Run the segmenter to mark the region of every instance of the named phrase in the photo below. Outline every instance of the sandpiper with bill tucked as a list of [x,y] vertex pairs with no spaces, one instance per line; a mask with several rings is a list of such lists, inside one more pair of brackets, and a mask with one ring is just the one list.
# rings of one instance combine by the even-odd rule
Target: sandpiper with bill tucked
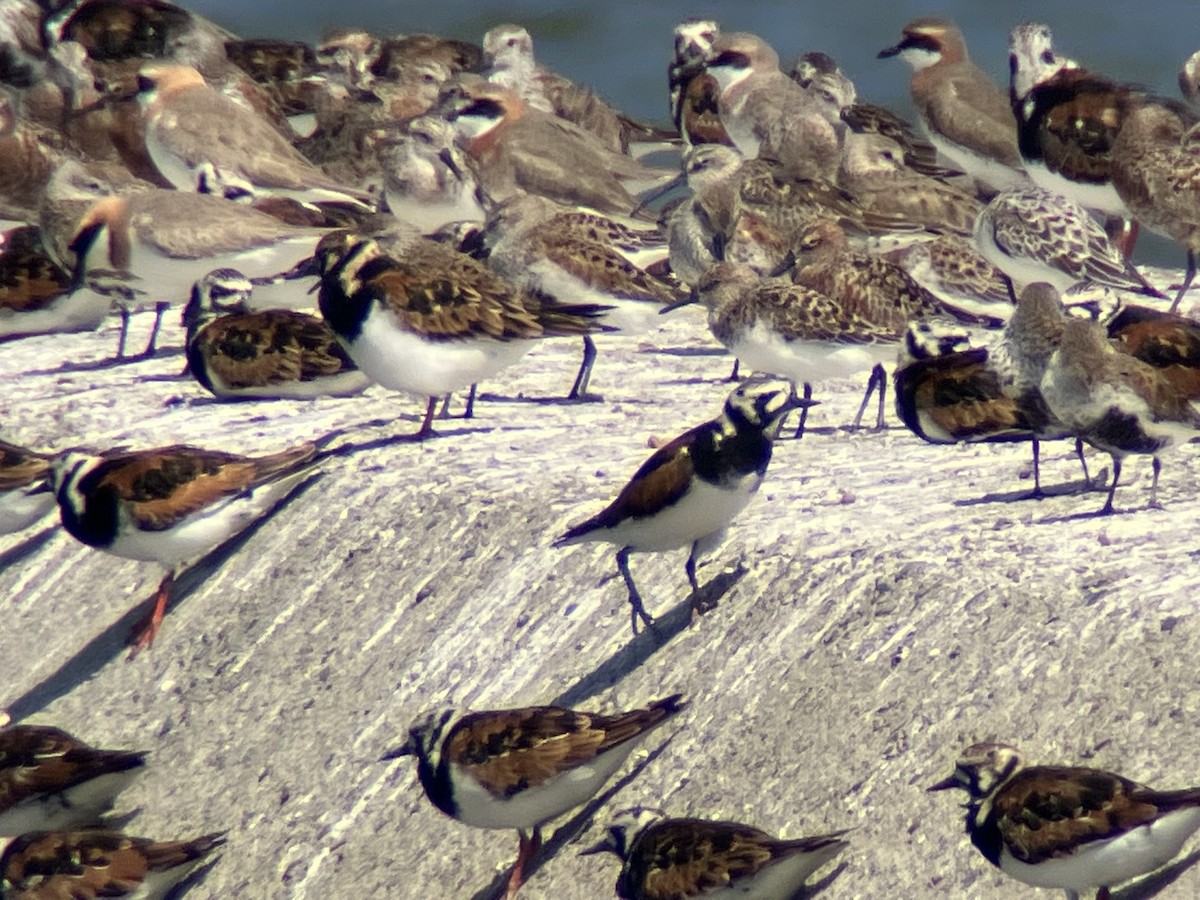
[[749,503],[763,481],[772,453],[772,444],[788,412],[814,405],[814,401],[797,398],[793,384],[783,379],[757,377],[746,381],[729,394],[720,417],[692,428],[656,451],[637,471],[611,504],[594,516],[570,528],[553,543],[556,547],[582,542],[602,541],[619,546],[615,561],[628,589],[631,625],[636,634],[639,619],[647,625],[654,624],[628,569],[629,554],[691,547],[685,568],[691,588],[694,613],[700,613],[699,585],[694,574],[698,557],[719,545],[730,522]]
[[913,20],[904,27],[902,41],[879,52],[879,58],[900,56],[915,69],[910,84],[913,100],[930,141],[946,159],[972,177],[997,190],[1027,184],[1016,139],[1016,124],[1006,93],[969,59],[964,38],[958,27],[948,19],[929,17]]
[[687,706],[679,694],[653,702],[641,709],[608,715],[548,706],[473,712],[457,717],[454,709],[440,710],[422,716],[410,728],[406,742],[384,754],[383,761],[413,755],[417,760],[417,775],[430,801],[445,814],[474,827],[519,830],[520,848],[508,882],[506,898],[514,898],[525,879],[525,870],[541,845],[541,825],[590,799],[613,775],[640,741]]
[[968,793],[966,828],[971,841],[990,863],[1024,884],[1064,890],[1072,900],[1098,887],[1097,900],[1108,900],[1110,887],[1162,867],[1179,853],[1187,839],[1200,827],[1200,787],[1160,792],[1114,773],[1085,767],[1027,766],[1017,748],[999,743],[979,743],[964,749],[951,776],[927,789],[933,792],[960,788]]

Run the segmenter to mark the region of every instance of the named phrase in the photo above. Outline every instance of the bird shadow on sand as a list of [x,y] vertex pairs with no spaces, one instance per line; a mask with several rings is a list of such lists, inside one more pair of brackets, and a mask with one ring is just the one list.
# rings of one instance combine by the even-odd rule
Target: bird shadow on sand
[[26,373],[27,376],[43,376],[100,371],[173,357],[183,357],[183,346],[158,347],[152,354],[136,354],[123,357],[113,356],[100,359],[68,363],[49,369],[32,370]]
[[1112,900],[1149,900],[1160,895],[1164,890],[1200,861],[1200,851],[1196,851],[1175,863],[1119,890],[1111,893]]
[[[543,843],[537,854],[527,864],[523,873],[527,881],[547,863],[561,853],[567,845],[573,842],[589,828],[597,811],[640,775],[643,770],[662,755],[674,738],[674,732],[643,759],[636,763],[630,771],[606,790],[594,797],[574,815],[556,829]],[[505,895],[510,870],[506,869],[493,878],[489,884],[472,895],[471,900],[501,900]]]
[[23,540],[0,554],[0,572],[4,571],[10,566],[33,555],[52,539],[57,530],[56,526],[51,526]]
[[662,348],[650,347],[637,351],[643,353],[687,358],[694,357],[717,357],[730,356],[729,351],[722,347],[666,347]]
[[[144,621],[155,600],[152,596],[137,604],[93,638],[40,683],[7,703],[4,708],[14,722],[19,722],[38,712],[92,678],[109,663],[129,650],[128,637],[138,624]],[[176,608],[195,592],[264,525],[321,477],[320,473],[315,473],[300,484],[269,511],[245,529],[201,558],[181,573],[176,580],[167,612]],[[155,652],[152,648],[144,652]]]
[[[653,626],[646,627],[627,644],[552,700],[553,705],[573,707],[590,700],[611,687],[642,665],[693,623],[693,604],[690,594],[666,613],[656,619]],[[723,571],[701,586],[697,598],[699,606],[707,612],[717,607],[720,601],[748,571],[741,560],[732,571]],[[698,621],[697,627],[705,627],[702,616]]]
[[1107,490],[1107,470],[1103,470],[1089,482],[1081,480],[1043,487],[1040,495],[1031,490],[1010,491],[989,493],[976,498],[953,501],[953,505],[959,507],[969,507],[997,503],[1009,503],[1057,497],[1080,495],[1092,493],[1102,493]]

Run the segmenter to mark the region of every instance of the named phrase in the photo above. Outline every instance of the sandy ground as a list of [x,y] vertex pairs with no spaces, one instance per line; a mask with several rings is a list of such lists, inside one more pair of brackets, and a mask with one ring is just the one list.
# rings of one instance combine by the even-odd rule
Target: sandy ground
[[[52,524],[0,540],[0,595],[7,597],[0,639],[0,705],[17,721],[53,722],[98,745],[151,750],[151,766],[119,804],[132,832],[166,839],[228,828],[225,854],[188,898],[489,898],[516,852],[516,834],[471,829],[443,816],[422,796],[411,760],[378,762],[420,711],[447,703],[483,708],[555,703],[612,711],[682,690],[692,706],[629,761],[619,792],[546,830],[553,839],[522,895],[528,900],[610,897],[618,866],[611,856],[578,857],[615,809],[642,802],[682,815],[735,818],[787,836],[853,828],[841,868],[824,871],[822,898],[1012,898],[1044,895],[1001,876],[968,844],[956,798],[922,789],[947,775],[960,748],[980,738],[1018,743],[1033,761],[1099,765],[1166,789],[1200,783],[1196,746],[1200,637],[1195,604],[1199,459],[1194,445],[1166,457],[1158,510],[1147,509],[1150,461],[1130,459],[1112,518],[1079,518],[1101,506],[1102,494],[1063,493],[1040,501],[1018,499],[1032,485],[1026,446],[927,446],[890,420],[884,433],[845,431],[860,398],[859,382],[820,383],[806,438],[780,441],[764,487],[699,574],[715,610],[691,625],[682,553],[634,556],[633,571],[661,630],[631,639],[624,592],[607,545],[551,549],[552,537],[606,503],[647,455],[651,437],[669,437],[719,412],[729,368],[692,308],[644,338],[604,339],[593,385],[607,401],[590,405],[540,404],[527,399],[565,394],[578,359],[578,342],[548,341],[486,391],[474,421],[448,420],[442,438],[419,446],[385,439],[413,429],[420,402],[374,387],[359,399],[219,405],[191,382],[171,379],[183,364],[179,355],[97,372],[69,368],[112,351],[116,326],[91,335],[29,339],[0,350],[0,409],[6,437],[34,446],[198,444],[259,453],[382,417],[396,421],[347,434],[357,451],[327,461],[322,475],[267,521],[191,572],[153,650],[127,663],[122,641],[162,574],[155,566],[123,561],[80,545]],[[1077,484],[1080,473],[1066,442],[1045,448],[1044,484]],[[1200,896],[1200,868],[1182,866],[1163,897]],[[1154,896],[1164,881],[1121,893],[1122,898]]]

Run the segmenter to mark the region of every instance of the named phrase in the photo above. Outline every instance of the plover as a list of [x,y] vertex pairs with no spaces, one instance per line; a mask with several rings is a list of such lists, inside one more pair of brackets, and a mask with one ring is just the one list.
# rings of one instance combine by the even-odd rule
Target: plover
[[1151,455],[1153,464],[1150,506],[1155,507],[1161,452],[1196,436],[1200,418],[1191,406],[1187,396],[1156,368],[1114,348],[1101,327],[1088,320],[1070,319],[1064,325],[1060,346],[1051,359],[1041,383],[1041,391],[1052,414],[1079,438],[1110,455],[1113,461],[1113,477],[1101,515],[1110,514],[1124,456],[1130,454]]
[[[490,216],[483,238],[490,267],[531,293],[560,303],[571,301],[598,304],[606,308],[599,320],[607,329],[627,333],[642,333],[657,325],[659,311],[678,297],[673,289],[628,260],[615,246],[606,232],[617,225],[596,229],[597,214],[565,208],[549,200],[531,195],[519,195],[497,206]],[[584,333],[585,357],[568,399],[586,399],[596,350],[590,335]]]
[[548,706],[475,712],[457,716],[455,710],[441,710],[424,715],[410,727],[407,741],[384,754],[383,761],[413,755],[417,760],[417,775],[430,801],[445,814],[474,827],[520,830],[520,849],[508,882],[507,898],[513,898],[524,881],[524,869],[540,848],[542,824],[590,799],[619,768],[638,743],[687,706],[680,695],[673,695],[636,710],[608,715]]
[[1182,244],[1187,249],[1187,272],[1171,308],[1174,313],[1196,275],[1196,254],[1200,247],[1200,157],[1194,128],[1200,119],[1193,111],[1175,101],[1147,100],[1135,104],[1128,111],[1112,149],[1112,179],[1117,192],[1141,224]]
[[[812,381],[870,373],[873,386],[884,363],[894,358],[899,333],[891,323],[880,324],[867,315],[850,310],[819,291],[808,287],[764,279],[747,266],[726,262],[712,267],[701,279],[686,302],[700,302],[707,308],[709,330],[738,360],[756,372],[770,373],[787,378],[795,385],[802,385],[805,399],[812,397]],[[795,435],[801,436],[807,417],[803,411]],[[865,398],[854,425],[858,426],[866,406]]]
[[353,360],[368,377],[388,388],[428,397],[425,419],[413,438],[422,440],[432,434],[432,419],[438,397],[491,377],[520,358],[540,337],[582,335],[605,327],[599,320],[608,308],[592,304],[564,304],[542,301],[468,256],[419,236],[402,242],[402,246],[385,249],[375,237],[335,231],[321,242],[312,261],[321,278],[319,305],[325,319],[340,338]]
[[17,532],[34,525],[54,507],[54,494],[50,487],[50,473],[52,454],[43,454],[0,439],[0,535]]
[[930,141],[947,160],[975,179],[997,190],[1028,184],[1016,142],[1016,124],[1006,93],[970,60],[962,33],[954,23],[946,19],[928,17],[913,20],[904,27],[902,41],[879,52],[880,59],[900,55],[915,70],[910,83],[913,100]]
[[1120,250],[1110,242],[1105,232],[1083,207],[1059,193],[1040,188],[1025,188],[1000,192],[990,201],[977,218],[974,232],[977,245],[984,257],[1016,282],[1049,282],[1063,293],[1076,286],[1089,284],[1164,299],[1163,293],[1149,284]]
[[73,450],[55,459],[52,478],[63,527],[80,542],[123,558],[158,563],[168,570],[156,593],[153,611],[131,638],[133,656],[150,645],[160,627],[179,568],[234,536],[265,515],[315,471],[316,444],[306,443],[271,455],[251,457],[181,445],[138,451],[115,450],[97,456]]
[[1027,885],[1065,890],[1072,900],[1098,887],[1098,900],[1107,900],[1111,886],[1150,872],[1172,860],[1200,825],[1200,788],[1160,792],[1116,774],[1092,768],[1053,766],[1027,766],[1017,748],[1000,743],[981,743],[965,748],[952,775],[927,790],[963,789],[968,793],[966,828],[972,842],[990,863]]
[[841,148],[841,137],[838,114],[816,100],[780,70],[778,54],[762,38],[750,33],[736,32],[717,35],[710,50],[705,69],[720,85],[719,104],[721,122],[737,149],[749,160],[761,156],[778,161],[789,173],[806,178],[835,179]]
[[477,165],[476,174],[485,192],[498,203],[522,190],[572,205],[582,205],[608,213],[629,214],[638,204],[632,192],[653,187],[668,179],[665,174],[605,146],[597,138],[575,125],[553,115],[528,108],[512,90],[475,78],[464,77],[445,99],[444,116],[456,127],[459,144]]
[[383,196],[388,210],[397,217],[414,225],[424,234],[429,234],[452,222],[483,222],[486,217],[481,189],[475,176],[455,142],[455,129],[441,117],[426,115],[411,120],[400,133],[381,143],[379,151],[383,177]]
[[349,357],[330,327],[321,318],[298,311],[282,309],[251,311],[247,305],[254,286],[239,271],[220,268],[209,273],[194,285],[190,300],[182,316],[187,335],[185,345],[189,373],[209,392],[222,399],[311,398],[321,396],[346,396],[363,392],[370,382]]
[[847,135],[838,174],[838,183],[849,191],[864,211],[882,216],[893,217],[934,232],[970,235],[982,204],[972,195],[908,167],[905,161],[903,149],[893,140],[878,134],[851,134]]
[[815,402],[797,397],[794,386],[787,380],[757,377],[740,384],[727,398],[721,415],[680,435],[655,452],[635,473],[613,502],[597,514],[570,528],[553,543],[557,547],[581,542],[602,541],[617,545],[616,563],[628,590],[631,625],[636,634],[639,619],[648,625],[654,624],[628,569],[628,557],[633,552],[652,552],[691,547],[685,568],[692,591],[693,611],[699,613],[699,586],[694,573],[698,557],[719,545],[730,522],[750,501],[762,482],[772,454],[772,443],[789,411],[811,407]]
[[104,898],[127,898],[139,900],[161,900],[177,885],[212,858],[215,851],[225,843],[224,833],[215,833],[184,841],[161,842],[108,830],[84,830],[80,831],[40,831],[22,835],[11,842],[0,857],[0,885],[6,897],[28,900],[46,900],[53,897],[69,897],[75,900],[100,900]]
[[367,198],[363,192],[336,183],[294,148],[277,130],[255,113],[208,85],[198,71],[188,66],[156,64],[143,67],[139,75],[139,101],[144,109],[146,147],[159,172],[179,190],[218,195],[227,199],[252,199],[262,196],[285,196],[308,202],[330,201],[360,204]]
[[[1018,144],[1026,172],[1036,185],[1118,221],[1128,220],[1131,213],[1111,182],[1111,156],[1113,143],[1122,125],[1125,110],[1135,91],[1083,69],[1075,62],[1055,55],[1051,30],[1043,24],[1026,23],[1013,28],[1010,34],[1010,98],[1018,129]],[[1131,232],[1126,241],[1130,248],[1137,235]]]
[[639,808],[620,812],[608,828],[605,839],[580,854],[584,855],[610,851],[623,862],[616,884],[616,896],[625,900],[662,900],[667,896],[683,898],[753,897],[762,900],[791,900],[800,893],[807,878],[849,846],[843,831],[817,836],[793,839],[778,839],[755,827],[741,823],[690,818],[667,818],[658,812]]
[[94,824],[113,804],[117,796],[144,770],[145,752],[96,749],[54,726],[16,725],[0,730],[0,836],[13,837],[29,832],[73,828]]

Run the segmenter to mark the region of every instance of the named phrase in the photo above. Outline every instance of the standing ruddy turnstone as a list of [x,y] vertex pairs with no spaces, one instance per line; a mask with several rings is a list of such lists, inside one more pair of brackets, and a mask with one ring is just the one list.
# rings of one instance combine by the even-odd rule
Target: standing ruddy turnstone
[[112,805],[115,799],[141,772],[145,764],[145,753],[93,748],[60,729],[48,726],[18,725],[0,730],[0,836],[16,836],[27,832],[71,828],[94,824]]
[[194,285],[190,302],[183,312],[189,372],[203,387],[222,399],[255,398],[311,398],[321,396],[346,396],[362,392],[370,382],[348,356],[332,330],[321,318],[295,310],[271,309],[252,312],[247,305],[254,286],[239,272],[232,269],[219,269],[209,273]]
[[602,541],[617,545],[616,563],[628,589],[632,628],[636,634],[639,619],[649,626],[653,623],[628,569],[629,554],[691,547],[685,568],[692,591],[693,610],[699,614],[699,587],[695,573],[697,557],[719,545],[732,519],[748,504],[763,481],[772,453],[772,444],[788,411],[815,406],[814,401],[798,398],[790,381],[756,376],[730,392],[720,416],[683,433],[656,451],[636,472],[611,504],[599,513],[570,528],[553,543],[557,547],[581,542]]
[[987,860],[1005,873],[1028,885],[1065,890],[1072,900],[1097,887],[1097,900],[1107,900],[1111,886],[1153,871],[1175,858],[1190,835],[1200,828],[1200,788],[1160,792],[1113,773],[1086,767],[1026,766],[1018,749],[1000,743],[979,743],[964,749],[952,775],[927,790],[938,791],[960,788],[968,793],[966,828],[971,840]]
[[1163,299],[1167,296],[1148,283],[1121,251],[1110,242],[1104,231],[1082,206],[1059,193],[1040,188],[1006,190],[996,195],[980,213],[975,224],[976,243],[984,257],[1016,282],[1048,282],[1064,293],[1073,287],[1089,284]]
[[718,99],[721,122],[737,149],[749,160],[761,156],[778,161],[793,175],[834,180],[841,148],[840,113],[819,102],[780,70],[778,53],[765,41],[752,33],[736,32],[717,35],[708,54],[705,71],[716,79],[720,88]]
[[450,223],[468,221],[482,223],[486,218],[479,184],[460,150],[455,146],[455,129],[438,116],[424,115],[410,121],[399,134],[384,140],[380,145],[379,152],[383,175],[383,195],[388,210],[397,217],[416,226],[423,234],[429,234]]
[[[872,372],[872,383],[878,378],[873,371],[894,358],[898,334],[891,324],[880,324],[809,287],[764,279],[747,266],[726,262],[712,267],[701,279],[690,296],[679,304],[699,302],[706,306],[710,331],[738,360],[756,372],[773,373],[803,387],[805,399],[812,396],[812,381]],[[795,436],[802,435],[807,413],[802,412]],[[859,423],[867,404],[865,398],[855,423]]]
[[177,885],[212,858],[212,854],[225,843],[224,833],[215,833],[184,841],[161,842],[107,830],[84,830],[80,831],[40,831],[23,835],[8,845],[0,859],[0,891],[7,900],[53,900],[70,897],[74,900],[100,900],[104,898],[128,898],[132,900],[162,900]]
[[156,593],[153,612],[132,637],[132,657],[151,644],[161,624],[179,568],[226,541],[264,516],[315,470],[317,445],[307,443],[267,456],[251,457],[181,445],[138,451],[112,451],[99,455],[68,451],[54,462],[53,483],[64,529],[81,542],[123,558],[158,563],[168,570]]
[[1200,139],[1195,128],[1200,119],[1193,111],[1178,102],[1148,99],[1131,105],[1112,149],[1112,181],[1118,193],[1136,219],[1146,227],[1183,245],[1187,251],[1187,268],[1184,280],[1170,310],[1175,311],[1196,276],[1196,255],[1200,250]]
[[668,81],[671,116],[676,129],[687,145],[714,143],[733,146],[719,118],[719,83],[704,70],[705,61],[714,41],[721,31],[715,19],[689,18],[680,22],[674,29],[673,55],[668,67]]
[[799,895],[807,878],[850,845],[841,838],[845,831],[796,839],[778,839],[755,827],[741,823],[690,818],[664,818],[657,812],[638,808],[620,813],[610,825],[605,839],[580,855],[611,852],[623,861],[616,885],[616,895],[623,900],[689,900],[693,898],[744,897],[760,900],[791,900]]
[[967,174],[997,190],[1027,184],[1016,139],[1016,123],[1006,93],[969,59],[963,35],[957,26],[949,20],[929,17],[914,20],[905,25],[901,42],[878,53],[879,58],[900,56],[915,70],[910,83],[913,100],[930,141],[944,157]]
[[487,379],[518,360],[532,345],[532,341],[543,337],[581,335],[604,328],[600,319],[608,307],[592,304],[562,304],[538,299],[466,255],[417,236],[401,248],[386,251],[375,238],[337,231],[321,241],[312,262],[321,278],[319,303],[322,315],[339,337],[353,360],[369,378],[388,388],[428,397],[425,418],[414,439],[424,439],[432,434],[432,419],[438,397]]
[[50,485],[50,475],[52,455],[37,452],[0,440],[0,535],[18,532],[33,525],[54,507],[54,495]]
[[1015,26],[1010,33],[1010,98],[1018,129],[1018,144],[1026,171],[1037,186],[1069,198],[1112,219],[1128,219],[1131,213],[1111,182],[1111,153],[1129,102],[1139,92],[1092,73],[1072,61],[1055,55],[1051,31],[1046,25],[1029,23]]
[[446,815],[478,828],[519,829],[520,849],[509,880],[506,898],[514,897],[524,880],[524,869],[540,848],[542,824],[590,799],[613,775],[640,741],[688,705],[678,694],[651,703],[645,708],[609,715],[546,706],[469,713],[457,718],[455,710],[440,710],[421,717],[410,727],[407,741],[384,754],[383,761],[406,756],[416,756],[418,777],[430,801]]
[[[658,324],[658,313],[678,296],[673,289],[630,261],[612,239],[622,224],[588,210],[566,207],[541,197],[523,193],[504,202],[491,211],[483,238],[490,267],[531,293],[557,302],[580,301],[606,307],[599,319],[609,330],[637,334]],[[587,392],[597,348],[589,334],[584,333],[584,359],[568,397],[573,400],[596,399]]]
[[1159,454],[1173,445],[1193,439],[1200,424],[1200,415],[1191,407],[1187,393],[1179,389],[1158,369],[1115,348],[1101,327],[1088,320],[1068,319],[1064,324],[1060,346],[1052,356],[1041,383],[1041,391],[1052,414],[1076,436],[1113,457],[1113,477],[1105,503],[1098,514],[1103,515],[1113,512],[1113,499],[1122,468],[1122,458],[1128,454],[1150,455],[1154,463],[1150,507],[1157,507],[1156,490],[1161,465]]
[[285,196],[308,202],[330,201],[360,204],[367,196],[362,192],[336,183],[303,156],[278,130],[263,118],[207,84],[199,72],[188,66],[156,64],[143,67],[138,77],[139,99],[144,111],[146,147],[159,173],[179,190],[213,194],[231,199]]

